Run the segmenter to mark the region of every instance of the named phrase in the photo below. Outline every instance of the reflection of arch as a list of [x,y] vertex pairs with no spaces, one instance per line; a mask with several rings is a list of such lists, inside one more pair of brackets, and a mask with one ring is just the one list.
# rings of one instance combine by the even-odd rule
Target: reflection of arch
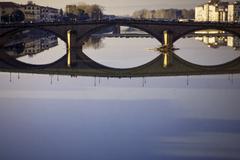
[[4,47],[4,49],[8,51],[12,51],[16,53],[16,55],[18,55],[22,53],[25,49],[25,45],[22,41],[22,43],[18,43],[13,45]]
[[207,27],[203,26],[205,27],[193,28],[195,29],[190,29],[182,33],[177,35],[177,36],[174,37],[173,42],[175,42],[181,38],[187,35],[188,34],[198,31],[207,30],[214,30],[225,31],[232,34],[237,36],[240,37],[240,33],[238,32],[232,31],[234,30],[229,29],[226,27],[227,28],[221,27]]
[[206,70],[215,70],[224,68],[229,67],[234,65],[239,64],[240,60],[240,57],[237,57],[237,58],[230,61],[226,62],[222,64],[214,65],[201,65],[192,63],[185,60],[179,56],[175,54],[174,55],[174,59],[178,59],[180,61],[184,64],[190,67],[195,68]]
[[[4,52],[5,51],[0,50],[0,52],[2,51],[3,53],[0,54],[0,58],[2,62],[3,61],[7,64],[13,68],[15,67],[17,69],[42,69],[52,66],[56,66],[56,64],[58,64],[57,66],[60,66],[59,63],[64,62],[67,56],[68,55],[65,55],[59,59],[54,62],[53,62],[49,64],[38,65],[30,64],[23,62],[20,61],[12,57],[5,53]],[[66,63],[62,63],[62,66],[66,65]]]
[[96,62],[90,59],[84,54],[80,53],[79,58],[75,65],[72,65],[72,68],[68,68],[66,63],[67,59],[67,54],[58,60],[50,64],[44,65],[33,65],[20,62],[14,59],[7,55],[1,54],[0,57],[2,61],[10,67],[7,68],[14,69],[22,69],[28,72],[33,72],[46,73],[54,71],[61,73],[67,74],[73,74],[71,73],[77,74],[78,70],[82,70],[85,75],[104,76],[121,77],[146,76],[177,75],[190,75],[207,74],[211,74],[232,73],[232,72],[236,73],[240,73],[240,56],[236,59],[226,63],[218,65],[212,66],[203,66],[194,64],[185,60],[174,54],[173,59],[174,63],[170,66],[166,68],[162,67],[162,63],[164,58],[162,54],[153,60],[147,63],[137,67],[125,69],[119,69],[107,67]]

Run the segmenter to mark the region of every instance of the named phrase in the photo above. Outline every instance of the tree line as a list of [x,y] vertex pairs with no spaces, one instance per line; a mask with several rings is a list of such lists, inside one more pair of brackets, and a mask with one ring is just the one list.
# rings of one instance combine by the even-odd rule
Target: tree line
[[162,9],[154,10],[140,9],[142,10],[135,11],[132,15],[133,18],[146,19],[181,19],[194,19],[195,13],[196,12],[192,9],[189,10],[185,9]]

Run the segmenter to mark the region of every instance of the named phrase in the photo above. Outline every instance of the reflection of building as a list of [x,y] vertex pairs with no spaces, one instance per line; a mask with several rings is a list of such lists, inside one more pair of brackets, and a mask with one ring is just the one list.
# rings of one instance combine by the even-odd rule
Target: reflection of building
[[225,31],[209,30],[205,30],[207,31],[203,31],[195,32],[195,39],[202,42],[212,48],[218,48],[223,46],[227,46],[235,49],[236,50],[240,49],[240,38],[231,34],[227,33],[223,32]]
[[227,41],[227,46],[234,48],[235,50],[239,50],[240,48],[240,38],[236,36],[228,36]]
[[49,37],[44,37],[30,41],[26,43],[25,44],[25,49],[22,53],[22,55],[34,55],[38,53],[43,52],[43,51],[53,47],[56,46],[57,46],[58,42],[56,36],[52,35],[47,36]]
[[[45,50],[49,49],[58,45],[58,41],[56,36],[50,33],[42,31],[26,31],[19,36],[14,37],[15,41],[12,41],[4,47],[7,49],[8,49],[8,54],[15,57],[19,57],[27,55],[29,55],[31,56],[39,53],[44,51]],[[22,48],[21,52],[16,53],[17,49],[18,51],[19,49],[15,48],[21,46],[18,44],[22,44],[23,50]],[[17,37],[23,37],[22,39],[18,39]],[[39,33],[36,33],[37,32]]]

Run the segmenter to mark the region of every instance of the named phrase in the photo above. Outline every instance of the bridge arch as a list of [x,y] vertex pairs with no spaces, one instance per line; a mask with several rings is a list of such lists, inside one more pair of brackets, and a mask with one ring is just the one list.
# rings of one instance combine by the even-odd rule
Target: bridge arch
[[[77,33],[76,41],[76,46],[78,46],[77,49],[79,46],[83,46],[85,41],[93,34],[99,32],[97,31],[101,31],[103,29],[111,27],[116,25],[121,26],[132,27],[140,30],[145,32],[149,34],[155,38],[156,42],[161,44],[161,42],[157,35],[153,33],[147,29],[143,27],[139,27],[138,25],[133,25],[125,23],[116,23],[112,24],[112,23],[110,24],[102,24],[100,27],[99,25],[93,28],[84,34],[81,34]],[[113,67],[113,66],[101,63],[96,60],[90,56],[86,54],[87,52],[86,53],[82,52],[82,54],[83,54],[90,59],[95,62],[99,65],[101,65],[106,68],[112,68],[118,70],[122,70],[126,69],[126,68],[121,66],[122,67],[117,66]],[[135,66],[128,66],[127,68],[136,68],[145,64],[157,58],[159,56],[157,55],[151,59],[146,60],[142,63],[140,63]],[[74,28],[72,31],[74,35],[74,32],[79,32],[81,31],[76,29],[78,28]]]
[[161,44],[163,44],[162,39],[163,38],[158,35],[160,34],[157,34],[151,30],[144,27],[140,25],[135,24],[123,23],[122,23],[118,22],[120,23],[109,24],[105,24],[101,26],[97,26],[94,28],[85,33],[80,35],[80,36],[77,37],[77,41],[81,41],[80,42],[82,45],[83,43],[88,37],[97,32],[105,28],[106,28],[117,25],[119,26],[123,26],[135,28],[145,32],[149,34],[154,38],[158,40]]

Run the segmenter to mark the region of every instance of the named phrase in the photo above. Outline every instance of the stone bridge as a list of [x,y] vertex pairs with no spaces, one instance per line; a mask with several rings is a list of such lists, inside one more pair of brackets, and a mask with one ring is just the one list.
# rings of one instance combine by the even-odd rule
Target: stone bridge
[[[149,34],[154,37],[163,44],[173,43],[180,38],[189,33],[200,30],[213,29],[223,30],[238,36],[240,35],[240,24],[236,23],[227,23],[193,22],[175,22],[161,21],[139,20],[131,20],[120,19],[114,20],[109,21],[105,20],[99,21],[90,21],[74,23],[32,23],[24,24],[26,23],[20,24],[0,24],[0,47],[4,45],[10,36],[17,32],[32,28],[45,30],[50,32],[54,34],[60,38],[67,43],[71,47],[77,47],[81,45],[87,37],[101,29],[112,26],[127,26],[137,28]],[[168,40],[164,39],[164,34],[168,34]]]
[[[2,47],[11,36],[18,32],[33,28],[36,29],[40,29],[51,32],[66,42],[67,46],[66,55],[52,64],[44,65],[31,65],[20,62],[4,53],[0,54],[0,70],[10,72],[22,72],[37,73],[56,74],[93,76],[116,77],[133,77],[156,76],[192,75],[213,74],[240,73],[240,58],[224,64],[216,66],[202,66],[190,63],[173,54],[171,50],[174,42],[180,38],[188,34],[198,30],[215,29],[227,31],[238,36],[240,35],[240,24],[236,23],[206,23],[186,22],[182,23],[178,22],[154,21],[135,20],[114,20],[110,21],[98,21],[75,23],[54,23],[4,24],[0,24],[0,48]],[[82,47],[86,38],[87,38],[92,34],[103,28],[109,27],[111,26],[127,26],[137,28],[146,32],[157,39],[165,46],[162,50],[163,53],[159,55],[159,57],[148,63],[138,67],[126,69],[119,69],[107,67],[97,63],[86,56],[82,51]],[[0,49],[1,53],[5,51]]]

